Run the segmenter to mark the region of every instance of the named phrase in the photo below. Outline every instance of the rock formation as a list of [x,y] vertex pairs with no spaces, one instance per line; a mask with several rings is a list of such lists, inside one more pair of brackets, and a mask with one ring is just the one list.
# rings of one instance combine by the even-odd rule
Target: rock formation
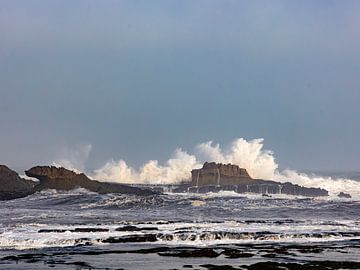
[[26,176],[37,178],[40,182],[35,188],[36,191],[47,189],[65,190],[69,190],[77,188],[84,188],[89,190],[95,192],[103,194],[108,193],[120,193],[124,194],[145,195],[150,195],[157,194],[156,192],[149,190],[122,184],[105,182],[101,182],[94,180],[89,179],[85,174],[81,173],[77,173],[73,171],[68,170],[64,168],[59,168],[52,166],[37,166],[25,171]]
[[328,191],[318,188],[309,188],[290,183],[291,182],[282,183],[274,181],[257,179],[252,179],[249,175],[246,170],[236,165],[216,163],[210,163],[206,162],[201,169],[192,170],[192,186],[188,188],[190,192],[197,192],[201,193],[210,192],[216,192],[222,190],[228,190],[240,193],[244,193],[248,192],[252,193],[269,194],[284,194],[306,196],[312,197],[321,196],[328,196]]
[[[39,180],[38,182],[23,179],[15,172],[3,165],[0,165],[0,200],[6,200],[24,197],[38,191],[47,189],[68,190],[79,188],[84,188],[97,193],[116,193],[140,195],[153,195],[158,194],[162,191],[183,192],[194,192],[198,193],[215,192],[222,190],[234,191],[238,193],[285,194],[315,197],[318,196],[328,196],[328,191],[320,188],[310,188],[304,187],[288,182],[284,183],[268,180],[254,179],[250,177],[246,170],[235,165],[227,164],[207,163],[207,161],[201,169],[192,170],[192,182],[178,185],[173,185],[166,187],[157,187],[152,190],[138,187],[115,183],[103,182],[89,179],[85,174],[51,166],[37,166],[30,169],[25,172],[27,176],[35,178]],[[340,193],[338,197],[352,197],[348,194]]]
[[340,192],[337,196],[340,198],[351,198],[353,197],[349,194],[344,192]]
[[192,177],[192,186],[224,185],[237,185],[237,184],[251,181],[253,179],[249,175],[246,170],[236,165],[227,164],[227,165],[219,163],[211,162],[212,163],[205,162],[202,169],[195,169],[191,171]]
[[19,198],[27,196],[33,193],[34,182],[27,180],[23,179],[14,171],[13,171],[4,165],[0,165],[0,200],[7,200]]

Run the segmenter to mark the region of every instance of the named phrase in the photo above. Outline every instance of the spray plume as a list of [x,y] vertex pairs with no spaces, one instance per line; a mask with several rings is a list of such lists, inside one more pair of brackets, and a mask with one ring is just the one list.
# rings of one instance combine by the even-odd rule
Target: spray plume
[[[138,169],[131,168],[124,160],[110,160],[100,168],[90,174],[93,179],[97,179],[103,181],[112,181],[124,183],[151,184],[175,184],[191,180],[191,169],[200,168],[205,161],[210,161],[235,164],[247,169],[249,173],[253,178],[273,180],[284,182],[289,182],[307,187],[318,187],[327,189],[331,195],[335,195],[340,192],[346,192],[358,197],[360,197],[360,182],[351,179],[316,176],[312,176],[289,169],[283,171],[279,171],[273,152],[263,148],[264,139],[256,139],[248,141],[242,138],[238,138],[232,142],[228,148],[222,149],[221,146],[210,141],[199,144],[195,149],[194,154],[190,154],[180,148],[176,149],[171,158],[161,165],[157,160],[150,160]],[[77,161],[76,156],[83,158],[89,155],[92,146],[84,147],[81,151],[73,152],[76,154],[71,160],[62,159],[60,164],[78,171],[83,171],[83,163]]]

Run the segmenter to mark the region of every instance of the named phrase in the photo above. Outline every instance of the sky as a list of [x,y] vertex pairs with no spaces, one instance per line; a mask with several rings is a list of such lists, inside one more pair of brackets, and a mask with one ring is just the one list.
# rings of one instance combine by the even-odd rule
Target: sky
[[304,170],[360,170],[360,158],[360,1],[342,0],[276,0],[270,1],[212,0],[136,1],[52,0],[0,0],[0,163],[19,170],[64,159],[82,162],[86,168],[96,169],[111,159],[123,159],[132,166],[140,166],[152,158],[164,163],[178,147],[190,153],[198,144],[211,140],[225,146],[237,138],[253,139],[264,138],[264,148],[272,150],[280,167]]

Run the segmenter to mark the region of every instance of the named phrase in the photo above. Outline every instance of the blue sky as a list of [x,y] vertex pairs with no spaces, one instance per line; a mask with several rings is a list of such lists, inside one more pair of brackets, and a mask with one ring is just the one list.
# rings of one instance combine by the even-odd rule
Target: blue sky
[[266,148],[274,151],[280,166],[299,169],[340,170],[359,170],[360,103],[360,1],[306,1],[302,0],[266,1],[201,1],[90,1],[0,0],[0,162],[16,168],[26,168],[39,163],[47,163],[60,158],[65,153],[91,143],[92,149],[86,166],[96,168],[111,158],[127,160],[130,165],[138,166],[150,159],[166,160],[177,146],[190,151],[199,143],[210,140],[226,145],[235,138],[242,137],[247,139],[264,138]]

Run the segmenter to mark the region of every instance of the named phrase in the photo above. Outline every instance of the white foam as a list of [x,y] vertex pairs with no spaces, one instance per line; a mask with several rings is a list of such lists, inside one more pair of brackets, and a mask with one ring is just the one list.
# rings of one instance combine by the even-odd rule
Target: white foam
[[[264,149],[264,139],[247,140],[243,138],[238,138],[233,141],[229,147],[221,148],[220,144],[215,144],[211,141],[201,143],[196,147],[193,154],[186,152],[180,148],[176,149],[172,157],[163,164],[156,160],[150,160],[138,169],[136,169],[128,165],[125,160],[111,160],[98,169],[93,172],[88,173],[92,178],[96,179],[126,183],[149,184],[173,184],[191,180],[190,170],[200,168],[205,161],[210,161],[235,164],[247,169],[250,175],[254,178],[274,180],[284,182],[288,181],[302,186],[323,188],[329,191],[331,196],[335,196],[341,192],[349,193],[357,199],[360,199],[360,182],[350,179],[325,177],[306,174],[289,169],[280,171],[273,152],[269,150]],[[83,154],[72,153],[70,161],[63,160],[62,164],[64,164],[81,171],[83,167],[83,159],[88,156],[92,146],[86,146],[83,150],[78,152]],[[74,157],[78,157],[82,162],[77,162]],[[79,168],[75,168],[77,163],[80,163]]]
[[[73,228],[89,227],[79,226],[49,226],[42,224],[20,225],[22,226],[4,228],[3,232],[0,236],[0,249],[33,249],[49,247],[63,247],[89,243],[96,245],[103,245],[102,240],[112,237],[119,237],[131,235],[139,235],[151,233],[157,234],[158,243],[173,245],[187,245],[202,246],[215,244],[240,243],[281,242],[307,242],[338,241],[354,239],[360,239],[355,233],[352,237],[351,234],[359,231],[356,223],[352,221],[333,221],[330,223],[327,221],[313,221],[286,223],[279,224],[270,220],[266,222],[251,222],[251,223],[232,221],[228,221],[219,223],[195,222],[186,222],[158,224],[158,221],[153,224],[133,224],[139,227],[152,227],[156,226],[159,230],[138,232],[139,231],[118,231],[114,230],[120,225],[88,226],[92,228],[105,228],[109,230],[104,232],[70,232]],[[60,229],[69,231],[58,233],[53,231],[38,233],[39,229]],[[262,237],[258,237],[258,234],[262,234],[266,230],[274,234],[266,234]],[[172,240],[167,240],[162,235],[172,235]],[[347,237],[337,232],[345,232],[350,234]],[[315,234],[322,234],[322,237],[316,237]]]

